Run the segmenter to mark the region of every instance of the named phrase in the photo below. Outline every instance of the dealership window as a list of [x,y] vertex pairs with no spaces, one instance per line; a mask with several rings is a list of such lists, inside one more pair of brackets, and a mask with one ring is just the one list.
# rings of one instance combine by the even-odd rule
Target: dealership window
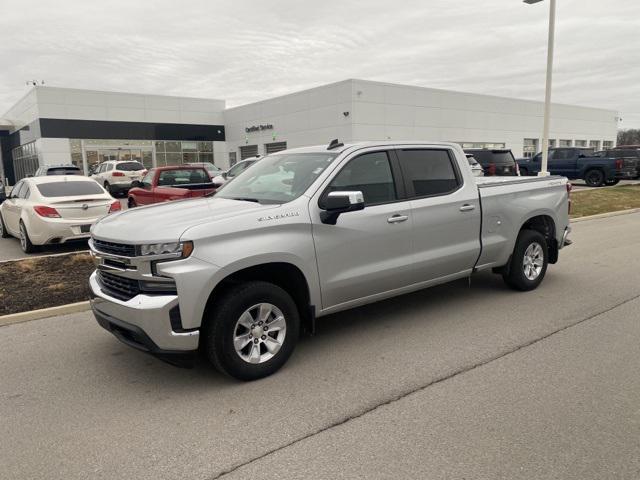
[[246,159],[250,157],[254,157],[258,155],[258,145],[249,145],[245,146],[241,146],[240,149],[240,159],[242,160]]
[[265,154],[270,154],[287,149],[287,143],[285,142],[274,142],[272,143],[268,143],[264,145],[265,149]]
[[591,140],[589,143],[589,147],[593,148],[595,150],[600,150],[600,141],[598,140]]
[[523,157],[528,158],[533,157],[538,151],[538,139],[525,138],[523,142],[524,143],[523,150]]
[[39,160],[35,142],[31,142],[12,149],[12,155],[15,177],[16,181],[20,180],[35,173],[39,166]]
[[614,141],[605,141],[607,140],[603,141],[603,149],[608,149],[613,148]]
[[575,146],[578,147],[587,147],[587,141],[585,140],[575,140]]
[[572,140],[561,139],[560,141],[559,139],[559,147],[568,147],[572,146]]
[[556,146],[556,139],[549,139],[548,144],[550,148],[552,148]]
[[236,164],[237,162],[237,156],[236,152],[229,152],[229,165],[230,167]]
[[157,166],[177,165],[185,163],[206,162],[214,163],[213,142],[209,141],[155,141],[156,157],[156,162]]

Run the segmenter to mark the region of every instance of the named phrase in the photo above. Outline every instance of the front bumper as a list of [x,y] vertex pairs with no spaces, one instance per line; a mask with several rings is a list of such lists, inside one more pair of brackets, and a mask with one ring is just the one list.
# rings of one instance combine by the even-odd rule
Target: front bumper
[[89,280],[91,293],[91,306],[98,323],[128,345],[143,351],[162,357],[180,354],[191,353],[198,349],[199,341],[199,329],[177,332],[172,329],[171,317],[179,311],[177,295],[161,295],[139,294],[127,301],[120,300],[110,296],[103,290],[94,271]]

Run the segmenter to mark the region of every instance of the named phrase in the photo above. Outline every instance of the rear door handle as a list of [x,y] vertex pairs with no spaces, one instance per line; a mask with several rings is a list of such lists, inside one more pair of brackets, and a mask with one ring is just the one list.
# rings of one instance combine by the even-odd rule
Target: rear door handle
[[406,221],[409,217],[406,215],[395,214],[387,219],[387,222],[391,224],[394,223],[398,223]]
[[464,204],[458,209],[462,212],[471,211],[475,209],[475,205],[469,204]]

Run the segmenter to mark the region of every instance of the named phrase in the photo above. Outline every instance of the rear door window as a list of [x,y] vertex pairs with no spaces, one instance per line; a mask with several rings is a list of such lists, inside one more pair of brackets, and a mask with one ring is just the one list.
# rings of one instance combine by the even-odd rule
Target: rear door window
[[457,171],[447,150],[424,149],[399,150],[400,163],[409,197],[423,197],[448,194],[458,189],[461,183]]
[[43,197],[61,197],[70,196],[93,195],[104,194],[104,192],[98,183],[94,181],[70,181],[68,182],[63,181],[59,182],[53,182],[38,184],[37,189]]

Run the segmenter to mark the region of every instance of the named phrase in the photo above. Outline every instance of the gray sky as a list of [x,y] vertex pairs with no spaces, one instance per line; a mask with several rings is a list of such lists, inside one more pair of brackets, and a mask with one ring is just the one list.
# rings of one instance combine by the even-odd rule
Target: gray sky
[[[95,1],[85,0],[30,1],[0,0],[0,112],[4,112],[26,92],[25,79],[44,79],[47,85],[227,99],[229,107],[347,78],[358,78],[539,100],[543,100],[548,2],[528,6],[520,0],[316,1],[126,0]],[[555,102],[616,109],[621,112],[623,128],[640,127],[640,4],[637,0],[559,0],[553,98]]]

